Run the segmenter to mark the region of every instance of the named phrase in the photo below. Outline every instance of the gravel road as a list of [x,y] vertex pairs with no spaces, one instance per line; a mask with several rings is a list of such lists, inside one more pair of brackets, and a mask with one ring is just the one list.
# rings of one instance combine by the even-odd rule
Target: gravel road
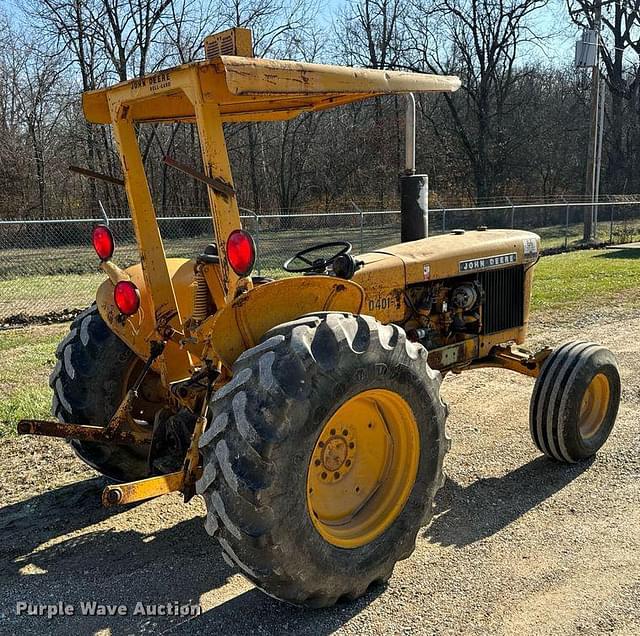
[[[198,499],[185,506],[177,496],[169,496],[122,510],[103,510],[98,500],[104,481],[78,461],[62,441],[21,438],[0,441],[0,633],[121,634],[137,633],[214,634],[330,633],[351,634],[407,633],[426,634],[640,634],[640,381],[638,375],[640,319],[637,310],[610,307],[589,311],[578,323],[572,314],[535,314],[531,342],[555,344],[570,338],[585,338],[602,342],[617,354],[623,378],[623,403],[613,436],[594,461],[580,466],[560,466],[540,457],[529,438],[527,416],[532,380],[505,372],[483,369],[447,379],[442,387],[451,409],[448,427],[454,443],[446,461],[448,478],[437,499],[437,518],[419,537],[414,556],[398,564],[389,585],[356,602],[321,611],[305,611],[273,601],[227,567],[202,527],[203,503]],[[201,604],[202,613],[195,617],[134,615],[136,602]],[[64,603],[75,605],[76,616],[51,618],[15,615],[18,601],[47,604]],[[81,601],[129,606],[126,617],[79,616]]]

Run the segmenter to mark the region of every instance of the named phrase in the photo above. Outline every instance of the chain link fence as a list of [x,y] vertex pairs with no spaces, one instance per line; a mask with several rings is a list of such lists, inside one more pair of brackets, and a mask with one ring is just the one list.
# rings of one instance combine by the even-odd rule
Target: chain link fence
[[[0,327],[6,327],[40,321],[62,320],[90,304],[95,297],[96,288],[105,278],[97,266],[97,259],[90,242],[91,229],[104,220],[100,218],[17,220],[0,220]],[[255,214],[245,209],[241,216],[243,225],[255,238],[258,252],[255,271],[258,275],[281,277],[283,261],[297,251],[323,241],[344,240],[352,243],[357,254],[400,242],[400,211],[363,209],[352,203],[349,209],[339,212],[296,211],[290,214]],[[458,208],[441,205],[430,209],[430,235],[439,234],[455,228],[472,229],[485,224],[488,228],[509,227],[534,230],[542,236],[544,248],[570,248],[582,239],[584,211],[592,205],[579,200],[538,203],[503,202],[479,207]],[[170,216],[158,218],[167,256],[190,258],[200,253],[213,239],[211,219],[207,212],[190,216]],[[626,197],[622,200],[607,200],[596,204],[598,241],[609,243],[626,243],[640,239],[640,197]],[[130,218],[120,216],[109,220],[116,242],[115,261],[123,268],[139,260]]]

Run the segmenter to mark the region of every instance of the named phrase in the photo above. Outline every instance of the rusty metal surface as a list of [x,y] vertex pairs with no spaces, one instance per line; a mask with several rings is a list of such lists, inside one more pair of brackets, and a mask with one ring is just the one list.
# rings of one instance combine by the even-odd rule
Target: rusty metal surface
[[234,188],[221,179],[214,177],[210,177],[187,165],[179,162],[170,157],[166,156],[162,159],[165,164],[178,170],[207,185],[217,192],[226,196],[233,196],[236,192]]
[[91,178],[104,181],[112,184],[124,187],[124,180],[113,176],[101,173],[85,168],[79,166],[69,165],[69,170],[78,174]]
[[117,445],[144,445],[150,442],[151,433],[132,431],[123,431],[119,430],[111,433],[109,437],[105,436],[106,427],[73,424],[44,420],[21,420],[17,426],[17,432],[22,435],[27,434],[54,437],[84,441],[109,443]]
[[535,378],[539,375],[542,365],[546,359],[552,352],[552,348],[546,347],[534,353],[515,345],[505,345],[501,344],[494,347],[487,356],[479,359],[470,364],[467,368],[471,369],[484,368],[499,368],[512,371]]
[[207,103],[216,104],[224,121],[263,121],[288,119],[305,111],[325,109],[385,94],[433,92],[454,92],[461,86],[460,78],[452,76],[358,68],[237,56],[222,56],[211,60],[196,62],[160,71],[144,77],[134,79],[103,89],[85,92],[83,96],[83,110],[88,122],[104,124],[112,123],[108,102],[115,101],[128,105],[132,121],[193,121],[197,116],[188,94],[196,87]]
[[479,341],[479,337],[471,337],[462,341],[449,345],[430,350],[428,356],[429,365],[436,370],[445,370],[467,363],[478,355]]

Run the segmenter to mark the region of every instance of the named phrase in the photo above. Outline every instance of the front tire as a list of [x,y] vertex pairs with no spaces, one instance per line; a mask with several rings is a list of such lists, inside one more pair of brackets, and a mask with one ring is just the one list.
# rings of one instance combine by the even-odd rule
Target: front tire
[[567,463],[574,463],[591,457],[603,446],[612,431],[619,407],[621,388],[619,372],[613,353],[604,347],[590,342],[574,341],[564,344],[552,353],[545,361],[535,383],[530,406],[530,430],[533,441],[540,451],[554,460]]
[[203,456],[203,474],[196,487],[207,504],[206,530],[219,541],[225,558],[268,594],[291,603],[318,607],[361,596],[372,583],[387,581],[396,562],[413,553],[417,531],[431,520],[434,495],[443,482],[442,462],[449,443],[445,435],[446,409],[439,396],[440,374],[428,368],[426,349],[408,341],[401,327],[380,324],[371,317],[342,314],[325,314],[303,318],[272,329],[261,344],[243,353],[235,363],[233,379],[212,397],[211,423],[199,442]]

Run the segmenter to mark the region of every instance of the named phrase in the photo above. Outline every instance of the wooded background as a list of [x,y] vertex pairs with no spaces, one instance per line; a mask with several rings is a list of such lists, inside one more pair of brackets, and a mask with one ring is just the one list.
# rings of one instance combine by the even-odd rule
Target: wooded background
[[[256,56],[460,75],[463,86],[456,94],[421,96],[418,102],[417,167],[429,175],[432,207],[439,202],[470,204],[508,198],[569,196],[583,193],[589,126],[590,73],[573,68],[573,51],[569,45],[565,63],[551,62],[545,51],[560,30],[593,25],[594,2],[571,0],[564,6],[544,0],[332,0],[329,5],[308,0],[25,0],[20,5],[0,4],[0,219],[31,219],[96,216],[100,199],[111,214],[127,213],[122,190],[68,173],[70,163],[118,176],[121,172],[108,127],[85,124],[80,107],[81,92],[203,57],[202,42],[205,35],[236,25],[253,29]],[[353,202],[382,209],[397,205],[397,176],[403,166],[404,97],[389,97],[278,123],[228,125],[226,133],[241,205],[257,212],[280,210],[285,215],[299,209],[332,210]],[[601,193],[640,192],[640,80],[638,12],[640,0],[602,2],[602,66],[607,88]],[[161,164],[165,154],[196,167],[200,165],[198,142],[191,125],[141,126],[141,142],[158,215],[190,214],[205,210],[205,191],[191,179]]]

